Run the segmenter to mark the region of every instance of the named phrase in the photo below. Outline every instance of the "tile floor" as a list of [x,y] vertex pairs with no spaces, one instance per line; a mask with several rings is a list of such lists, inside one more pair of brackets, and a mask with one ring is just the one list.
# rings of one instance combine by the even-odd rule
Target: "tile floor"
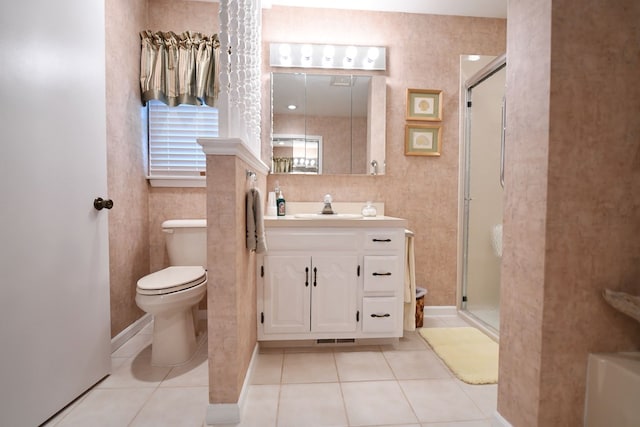
[[[490,420],[496,408],[497,385],[472,386],[455,379],[417,333],[408,333],[395,345],[309,349],[293,348],[264,348],[259,353],[249,387],[241,427],[392,426],[417,427],[491,427]],[[150,367],[151,329],[149,325],[112,354],[112,374],[47,423],[45,427],[93,426],[202,427],[208,400],[208,382],[206,336],[202,338],[195,358],[184,366],[172,368]],[[468,326],[463,320],[455,316],[440,316],[425,318],[425,327],[452,326]]]

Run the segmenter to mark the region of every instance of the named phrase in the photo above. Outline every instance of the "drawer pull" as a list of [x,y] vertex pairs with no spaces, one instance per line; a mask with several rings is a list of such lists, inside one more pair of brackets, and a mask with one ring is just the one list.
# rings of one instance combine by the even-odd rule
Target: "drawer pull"
[[381,318],[390,317],[390,315],[389,313],[381,314],[374,314],[376,313],[369,315],[373,318]]
[[306,276],[305,281],[305,287],[308,287],[309,285],[309,268],[307,267],[305,267],[305,272]]
[[316,287],[317,285],[317,269],[315,266],[313,269],[313,275],[314,273],[313,280],[313,286]]
[[381,273],[380,273],[375,272],[371,274],[374,276],[391,276],[392,274],[391,272]]
[[381,239],[373,238],[372,241],[375,242],[391,242],[391,239],[389,238],[385,239]]

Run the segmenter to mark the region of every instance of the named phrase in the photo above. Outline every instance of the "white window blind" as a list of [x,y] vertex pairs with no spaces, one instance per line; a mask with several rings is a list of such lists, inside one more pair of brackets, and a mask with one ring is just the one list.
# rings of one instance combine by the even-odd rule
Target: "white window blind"
[[170,107],[158,101],[148,101],[148,135],[149,157],[149,177],[186,176],[199,176],[206,168],[206,159],[201,147],[195,140],[200,137],[218,137],[218,109],[205,106],[181,105],[175,107]]

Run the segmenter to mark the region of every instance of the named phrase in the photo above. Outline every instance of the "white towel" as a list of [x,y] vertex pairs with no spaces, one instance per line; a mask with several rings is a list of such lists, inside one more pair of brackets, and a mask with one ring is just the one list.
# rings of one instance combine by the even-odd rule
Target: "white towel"
[[404,310],[404,330],[411,331],[415,330],[416,291],[415,272],[414,239],[414,233],[406,229],[405,236],[405,243],[406,247],[405,254],[406,259],[405,263]]
[[258,253],[263,253],[267,251],[266,240],[264,229],[264,225],[262,207],[260,193],[257,189],[253,188],[246,193],[246,245],[249,250],[255,251]]

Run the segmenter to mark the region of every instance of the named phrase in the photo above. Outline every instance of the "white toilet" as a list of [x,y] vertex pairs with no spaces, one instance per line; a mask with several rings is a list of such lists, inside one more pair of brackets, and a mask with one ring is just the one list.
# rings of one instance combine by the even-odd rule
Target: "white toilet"
[[136,303],[142,310],[154,316],[154,322],[152,344],[152,366],[172,366],[184,363],[191,359],[196,350],[197,314],[198,304],[206,293],[207,275],[205,268],[206,264],[206,220],[195,220],[166,220],[162,225],[170,263],[169,267],[143,277],[137,282]]

